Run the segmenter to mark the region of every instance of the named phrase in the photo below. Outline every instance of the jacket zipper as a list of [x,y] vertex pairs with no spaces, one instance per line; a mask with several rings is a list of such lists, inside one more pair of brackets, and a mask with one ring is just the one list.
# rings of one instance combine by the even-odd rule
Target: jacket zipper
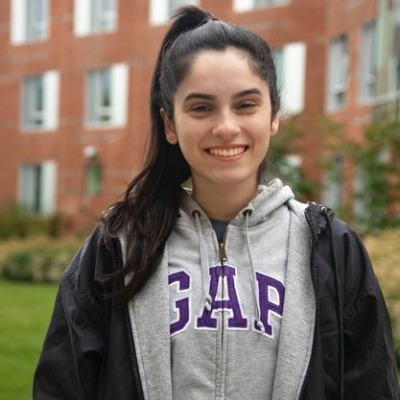
[[130,319],[128,309],[127,307],[125,313],[126,332],[128,336],[129,350],[129,355],[132,366],[133,374],[132,374],[134,386],[136,388],[136,392],[139,400],[144,400],[144,396],[142,390],[139,373],[134,345],[133,339],[133,335],[130,326]]
[[[318,294],[318,288],[316,282],[315,283],[316,278],[314,275],[314,267],[315,267],[314,263],[315,253],[316,239],[316,235],[312,227],[309,215],[306,211],[305,213],[306,219],[310,229],[311,235],[311,240],[310,238],[311,245],[310,266],[311,278],[314,291],[315,295],[316,307],[316,313],[314,333],[314,341],[315,339],[315,332],[319,324],[320,306]],[[313,344],[313,349],[311,355],[309,364],[304,381],[302,387],[301,392],[300,399],[306,400],[304,393],[307,384],[309,379],[310,373],[310,368],[314,361],[315,355],[315,347]]]
[[[125,320],[125,329],[128,339],[129,354],[129,358],[131,362],[132,370],[132,374],[133,384],[136,390],[136,393],[138,397],[138,400],[144,400],[144,397],[141,385],[140,378],[135,349],[133,338],[133,334],[130,323],[130,319],[128,307],[127,305],[124,312]],[[121,269],[123,266],[122,251],[120,242],[118,241],[117,251],[118,255],[118,265]],[[124,285],[124,281],[122,280],[121,284]]]

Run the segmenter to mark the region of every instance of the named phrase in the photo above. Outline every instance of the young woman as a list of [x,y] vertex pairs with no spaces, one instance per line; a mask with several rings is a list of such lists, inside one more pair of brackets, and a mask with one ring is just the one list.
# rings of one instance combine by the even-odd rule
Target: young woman
[[[295,200],[291,189],[277,180],[260,186],[270,139],[278,130],[279,97],[271,52],[264,40],[247,30],[220,21],[198,8],[186,7],[179,11],[162,44],[154,74],[151,91],[151,144],[144,170],[131,183],[123,200],[108,209],[99,226],[85,243],[63,276],[52,319],[35,375],[34,399],[248,399],[255,400],[328,399],[369,400],[398,399],[398,386],[391,329],[383,297],[366,252],[355,233],[329,210],[314,204],[301,204]],[[193,191],[183,190],[181,185],[190,177],[193,184]]]

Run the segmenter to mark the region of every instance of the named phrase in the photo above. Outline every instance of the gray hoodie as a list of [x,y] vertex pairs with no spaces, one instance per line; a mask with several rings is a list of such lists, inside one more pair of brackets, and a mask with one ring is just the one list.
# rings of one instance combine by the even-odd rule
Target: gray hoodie
[[302,205],[294,201],[292,191],[279,180],[274,180],[268,186],[259,186],[259,194],[228,225],[222,251],[208,218],[188,193],[184,199],[177,222],[168,240],[161,265],[142,292],[130,304],[130,313],[145,399],[182,399],[205,400],[216,399],[289,400],[298,398],[310,358],[314,331],[315,302],[309,269],[310,243]]

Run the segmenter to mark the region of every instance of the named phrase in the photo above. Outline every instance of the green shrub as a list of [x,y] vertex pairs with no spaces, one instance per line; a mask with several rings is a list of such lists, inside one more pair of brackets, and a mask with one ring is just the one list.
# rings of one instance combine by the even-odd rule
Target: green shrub
[[47,216],[32,214],[12,202],[5,201],[0,206],[0,240],[5,240],[13,238],[26,238],[41,234],[54,238],[60,237],[67,226],[69,222],[67,218],[60,214],[55,214]]
[[72,238],[56,240],[43,237],[32,239],[26,239],[22,241],[8,241],[0,243],[0,276],[12,280],[43,282],[57,282],[77,251],[81,244],[81,240],[76,238]]

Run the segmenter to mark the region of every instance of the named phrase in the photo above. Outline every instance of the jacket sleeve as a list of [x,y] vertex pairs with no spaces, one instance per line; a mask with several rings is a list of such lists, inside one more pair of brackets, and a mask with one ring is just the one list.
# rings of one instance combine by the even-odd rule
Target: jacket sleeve
[[344,399],[383,400],[399,400],[399,384],[397,376],[396,362],[392,332],[388,313],[383,295],[366,250],[355,232],[348,228],[340,233],[339,255],[338,262],[345,267],[341,271],[343,294],[344,314],[343,318],[344,326]]
[[106,337],[104,310],[101,297],[98,293],[96,276],[100,258],[98,242],[100,237],[97,230],[85,243],[63,275],[56,299],[53,313],[34,377],[33,390],[33,400],[78,399],[97,399],[98,378],[104,351]]

